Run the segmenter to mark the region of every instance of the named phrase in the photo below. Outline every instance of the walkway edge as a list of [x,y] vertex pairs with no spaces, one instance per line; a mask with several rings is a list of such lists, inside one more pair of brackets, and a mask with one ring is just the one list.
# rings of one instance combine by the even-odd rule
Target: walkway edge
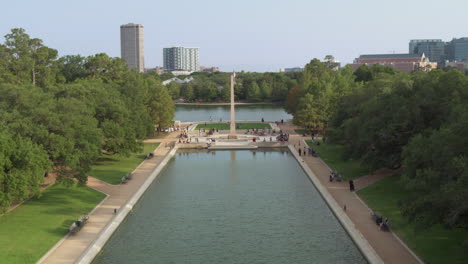
[[118,213],[107,225],[97,238],[85,251],[75,263],[78,264],[87,264],[91,263],[104,246],[121,223],[131,211],[133,207],[138,201],[153,181],[159,174],[169,161],[175,154],[178,148],[177,144],[172,150],[167,153],[165,157],[157,167],[153,170],[151,174],[142,185],[138,190],[129,200],[124,206],[122,206]]
[[[44,255],[35,263],[37,264],[42,264],[49,256],[51,254],[70,236],[70,233],[69,232],[59,241]],[[106,201],[109,197],[109,195],[108,194],[101,191],[97,190],[93,188],[87,187],[101,193],[102,193],[107,196],[98,204],[94,207],[92,211],[87,214],[90,215]]]
[[306,174],[314,185],[339,221],[344,228],[352,239],[358,248],[362,253],[368,262],[374,264],[383,264],[384,262],[364,237],[360,231],[356,228],[350,218],[346,215],[345,211],[340,207],[336,201],[321,183],[317,177],[299,155],[293,146],[289,144],[289,148],[291,152],[303,169]]

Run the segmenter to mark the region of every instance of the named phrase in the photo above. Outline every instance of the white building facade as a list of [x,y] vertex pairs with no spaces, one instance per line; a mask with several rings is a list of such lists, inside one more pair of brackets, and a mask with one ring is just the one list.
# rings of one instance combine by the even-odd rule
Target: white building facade
[[126,62],[127,66],[131,69],[136,69],[140,72],[144,72],[144,28],[142,24],[138,24],[128,23],[130,24],[120,25],[121,49],[121,58]]
[[181,47],[171,47],[167,48],[163,48],[163,67],[166,72],[178,71],[195,72],[200,71],[199,52],[199,48]]

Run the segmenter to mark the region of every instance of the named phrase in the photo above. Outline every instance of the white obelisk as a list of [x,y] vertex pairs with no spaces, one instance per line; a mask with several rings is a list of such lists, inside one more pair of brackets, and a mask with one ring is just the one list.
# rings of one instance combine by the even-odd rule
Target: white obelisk
[[235,112],[234,93],[234,86],[235,72],[233,72],[231,76],[231,85],[230,89],[231,105],[230,125],[230,132],[228,138],[231,139],[236,139],[237,137],[236,133],[235,116]]

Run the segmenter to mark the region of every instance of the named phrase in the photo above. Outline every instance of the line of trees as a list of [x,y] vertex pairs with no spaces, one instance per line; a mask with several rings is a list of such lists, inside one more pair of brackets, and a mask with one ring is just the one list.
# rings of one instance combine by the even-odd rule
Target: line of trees
[[404,73],[378,65],[371,67],[363,66],[354,72],[349,67],[337,72],[327,68],[326,64],[313,59],[299,78],[298,86],[290,91],[285,109],[293,113],[295,124],[312,127],[323,131],[327,141],[342,144],[345,148],[345,158],[359,159],[373,170],[384,167],[395,168],[403,167],[403,183],[410,196],[399,204],[403,213],[410,221],[418,222],[418,226],[427,227],[436,224],[443,224],[450,227],[468,228],[468,76],[458,70]]
[[77,55],[58,57],[57,51],[44,45],[40,39],[29,37],[23,29],[13,29],[5,37],[5,42],[0,45],[0,207],[5,210],[13,201],[24,199],[32,195],[39,194],[39,185],[43,180],[45,172],[53,169],[57,174],[59,180],[68,181],[74,178],[84,183],[91,165],[102,155],[126,155],[142,149],[142,139],[155,133],[155,127],[165,127],[171,124],[175,108],[167,89],[162,85],[158,76],[154,74],[144,74],[128,70],[122,59],[110,57],[104,53],[86,57]]
[[[234,89],[236,100],[256,102],[283,102],[285,99],[290,89],[297,85],[297,73],[263,73],[241,72],[236,74],[236,80]],[[230,79],[231,73],[220,72],[208,73],[197,72],[190,75],[195,79],[191,83],[179,84],[172,82],[167,85],[169,92],[174,100],[179,99],[184,99],[190,101],[202,101],[211,102],[215,101],[222,102],[230,102]],[[172,75],[162,75],[162,79],[169,79]]]

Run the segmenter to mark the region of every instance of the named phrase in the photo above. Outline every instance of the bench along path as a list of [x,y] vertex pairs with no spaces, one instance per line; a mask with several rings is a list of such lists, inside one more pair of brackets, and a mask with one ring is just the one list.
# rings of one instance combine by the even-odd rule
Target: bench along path
[[[352,221],[357,229],[358,229],[384,262],[385,263],[403,263],[408,264],[415,263],[421,263],[419,259],[413,255],[411,251],[390,232],[381,232],[370,215],[370,210],[358,197],[355,193],[349,191],[349,185],[347,181],[339,182],[329,182],[330,169],[321,159],[310,156],[301,156],[301,158],[309,167],[319,179],[321,183],[329,192],[339,205],[347,207],[346,213]],[[283,131],[291,134],[289,144],[295,145],[297,151],[299,142],[302,150],[304,147],[304,137],[295,134],[294,129],[295,127],[288,123],[280,126]],[[361,180],[355,180],[356,191],[361,189],[360,183],[367,185],[377,181],[385,177],[385,175],[380,176],[370,176]],[[391,226],[391,219],[389,219],[390,223]]]
[[75,263],[87,248],[98,236],[101,232],[114,217],[114,209],[118,209],[126,203],[140,187],[155,168],[158,166],[170,149],[166,144],[169,146],[175,141],[179,132],[173,132],[164,139],[157,140],[160,144],[154,152],[154,157],[143,162],[134,170],[132,179],[125,184],[117,185],[112,185],[92,177],[88,177],[88,187],[104,193],[108,195],[102,203],[97,206],[90,216],[88,223],[76,234],[66,236],[57,246],[47,253],[39,263],[53,264],[60,263]]

